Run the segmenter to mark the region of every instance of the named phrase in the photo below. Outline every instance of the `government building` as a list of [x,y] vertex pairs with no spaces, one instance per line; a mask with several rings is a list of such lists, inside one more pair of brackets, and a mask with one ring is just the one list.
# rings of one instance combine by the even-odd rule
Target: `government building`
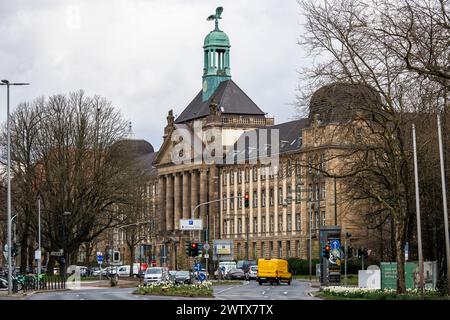
[[[335,83],[323,87],[312,95],[309,105],[309,117],[278,124],[263,111],[232,79],[230,39],[220,28],[216,17],[215,28],[204,38],[202,88],[179,116],[175,117],[172,110],[168,111],[161,148],[157,151],[146,141],[129,139],[130,144],[148,176],[145,188],[146,200],[141,219],[151,223],[140,226],[139,230],[142,240],[135,251],[135,260],[175,268],[188,268],[192,262],[185,254],[185,241],[206,241],[211,245],[210,260],[214,240],[231,240],[234,260],[264,258],[308,258],[310,245],[313,259],[319,256],[319,226],[339,226],[342,234],[351,233],[354,245],[368,246],[368,241],[376,238],[365,226],[363,216],[364,206],[354,204],[347,197],[341,179],[336,179],[344,165],[336,155],[352,141],[337,128],[349,128],[351,106],[355,104],[355,97],[368,89],[344,83]],[[119,248],[125,263],[129,263],[129,250],[125,244],[125,229],[117,229],[104,236],[103,246]],[[202,219],[203,231],[181,231],[180,219]],[[262,149],[271,151],[270,161],[258,158]],[[244,143],[253,137],[257,137],[257,147]],[[270,138],[262,142],[262,131]],[[241,161],[222,161],[228,159],[235,160],[242,154]],[[174,154],[178,158],[186,161],[174,161]],[[207,132],[219,132],[215,137]],[[249,205],[244,205],[247,194]],[[206,161],[203,156],[210,155]]]

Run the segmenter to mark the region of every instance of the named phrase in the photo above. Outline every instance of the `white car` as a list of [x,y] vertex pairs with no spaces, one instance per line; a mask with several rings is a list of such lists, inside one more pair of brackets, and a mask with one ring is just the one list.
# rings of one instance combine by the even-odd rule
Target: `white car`
[[249,267],[249,271],[246,275],[246,278],[247,280],[256,279],[257,277],[258,266],[257,265],[253,265]]
[[146,269],[144,276],[144,285],[150,284],[153,283],[158,283],[166,281],[170,280],[169,279],[168,268],[164,267],[151,267]]

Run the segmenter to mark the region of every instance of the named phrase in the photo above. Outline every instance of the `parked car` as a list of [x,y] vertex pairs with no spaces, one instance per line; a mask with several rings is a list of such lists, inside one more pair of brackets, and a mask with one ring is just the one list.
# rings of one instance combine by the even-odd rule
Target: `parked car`
[[249,271],[250,266],[255,265],[257,265],[257,261],[253,260],[239,260],[236,265],[236,268],[241,269],[246,273]]
[[[129,277],[130,275],[130,265],[123,265],[117,268],[119,277]],[[133,266],[133,276],[138,276],[139,274],[139,263],[134,263]]]
[[168,268],[164,267],[151,267],[146,269],[146,271],[144,275],[144,284],[146,285],[152,283],[157,283],[167,281],[169,280],[168,272]]
[[255,279],[256,281],[257,276],[258,266],[256,265],[252,266],[250,266],[249,270],[246,274],[246,279],[249,280]]
[[169,270],[168,273],[169,281],[175,282],[175,279],[176,273],[179,271],[175,270]]
[[292,276],[288,269],[288,264],[286,260],[280,259],[259,259],[258,261],[257,282],[261,285],[264,283],[269,283],[274,284],[272,283],[280,284],[282,281],[290,285],[292,280]]
[[93,277],[100,276],[100,274],[102,270],[98,267],[94,267],[90,268],[88,272],[89,274],[89,276],[95,276]]
[[223,278],[226,278],[226,276],[230,270],[237,268],[237,266],[236,262],[232,261],[221,261],[223,262],[219,262],[219,267],[214,273],[214,278],[217,279],[220,277],[220,272],[221,273]]
[[190,271],[176,271],[174,276],[174,280],[175,284],[190,284],[191,282],[191,275]]
[[229,271],[226,277],[226,279],[231,280],[244,280],[246,277],[245,272],[241,269],[237,268]]

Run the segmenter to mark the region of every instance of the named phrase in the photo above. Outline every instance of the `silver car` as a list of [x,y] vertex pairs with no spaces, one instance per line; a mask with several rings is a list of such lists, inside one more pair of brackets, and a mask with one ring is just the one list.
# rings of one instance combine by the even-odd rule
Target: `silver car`
[[150,284],[153,283],[158,283],[170,280],[169,279],[168,268],[162,267],[151,267],[146,269],[144,276],[144,285]]

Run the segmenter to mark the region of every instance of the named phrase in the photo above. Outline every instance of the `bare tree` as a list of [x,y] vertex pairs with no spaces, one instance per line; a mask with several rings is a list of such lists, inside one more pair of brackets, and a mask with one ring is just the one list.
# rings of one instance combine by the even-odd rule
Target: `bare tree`
[[[345,137],[343,148],[329,157],[340,157],[344,164],[339,171],[339,177],[345,180],[353,200],[374,201],[377,205],[371,214],[379,217],[378,221],[390,221],[393,228],[397,266],[397,292],[405,293],[404,270],[404,246],[411,229],[411,217],[414,212],[411,152],[410,125],[432,108],[443,109],[442,101],[445,97],[445,83],[449,49],[444,42],[448,40],[448,27],[425,27],[422,35],[426,33],[437,38],[420,42],[412,30],[418,34],[419,26],[427,21],[425,14],[437,18],[439,10],[447,19],[445,2],[429,1],[403,1],[397,2],[381,1],[347,0],[343,1],[299,1],[306,17],[305,34],[299,44],[309,49],[311,54],[321,57],[321,62],[306,70],[303,79],[311,90],[327,83],[343,83],[351,86],[342,108],[341,101],[322,101],[327,108],[341,108],[338,112],[352,124],[338,127],[340,137]],[[419,54],[424,53],[420,46],[427,46],[429,59],[425,61]],[[431,97],[442,104],[431,104],[425,97]],[[318,107],[317,112],[326,117],[326,113]],[[409,11],[409,17],[403,14],[405,6]],[[334,97],[332,92],[323,97]],[[422,8],[420,4],[431,4]]]
[[[115,152],[113,145],[127,135],[127,124],[108,101],[98,96],[87,97],[82,90],[66,95],[51,96],[48,100],[40,99],[34,102],[32,107],[25,105],[13,115],[13,142],[12,156],[14,171],[14,184],[18,187],[14,200],[17,205],[23,208],[28,223],[35,226],[36,200],[38,193],[42,200],[42,247],[48,252],[64,249],[64,260],[61,260],[61,268],[65,269],[65,259],[69,264],[72,254],[84,243],[93,240],[105,230],[121,223],[113,206],[128,202],[127,189],[136,178],[132,163],[126,155]],[[52,256],[49,262],[48,270],[52,273],[55,260]],[[30,118],[35,120],[31,129],[25,132],[22,128],[32,122]]]

